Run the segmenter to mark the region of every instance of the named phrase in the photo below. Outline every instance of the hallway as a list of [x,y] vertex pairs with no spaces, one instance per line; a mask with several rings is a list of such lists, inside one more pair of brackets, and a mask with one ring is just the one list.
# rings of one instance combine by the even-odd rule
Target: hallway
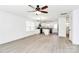
[[39,35],[35,35],[25,38],[15,41],[11,42],[1,45],[0,46],[0,52],[2,52],[6,53],[4,52],[9,53],[26,53],[24,52],[29,53],[49,53],[58,52],[56,53],[61,52],[61,53],[64,52],[69,52],[67,53],[72,52],[79,52],[78,49],[79,51],[79,46],[76,46],[72,45],[70,41],[66,38],[58,38],[57,35],[52,35],[44,36],[46,35],[41,35],[37,34]]

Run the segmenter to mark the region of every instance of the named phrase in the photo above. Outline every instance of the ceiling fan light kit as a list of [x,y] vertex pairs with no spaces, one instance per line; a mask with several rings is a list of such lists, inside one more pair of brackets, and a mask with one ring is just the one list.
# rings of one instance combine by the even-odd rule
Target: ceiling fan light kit
[[38,11],[36,11],[36,12],[34,13],[38,15],[42,13]]

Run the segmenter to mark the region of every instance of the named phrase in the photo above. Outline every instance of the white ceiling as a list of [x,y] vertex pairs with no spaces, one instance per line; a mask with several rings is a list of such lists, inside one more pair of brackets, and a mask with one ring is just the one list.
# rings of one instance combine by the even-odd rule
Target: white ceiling
[[[59,15],[59,14],[67,12],[66,13],[73,11],[74,9],[78,9],[79,7],[79,5],[48,5],[48,14],[42,14],[39,16],[35,15],[35,13],[30,12],[26,12],[29,11],[33,10],[33,9],[26,5],[0,5],[0,10],[3,11],[14,14],[20,16],[27,18],[27,17],[32,20],[40,19],[43,20],[50,20],[55,21]],[[41,7],[41,6],[40,5],[40,7]]]

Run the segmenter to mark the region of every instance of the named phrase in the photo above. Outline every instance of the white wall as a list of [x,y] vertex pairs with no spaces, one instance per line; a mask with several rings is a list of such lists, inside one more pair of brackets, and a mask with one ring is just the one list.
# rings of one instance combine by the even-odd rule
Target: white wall
[[72,12],[72,31],[71,29],[72,35],[72,43],[75,44],[79,44],[79,9],[75,10]]
[[58,20],[58,29],[59,27],[58,31],[59,29],[58,33],[59,37],[66,37],[66,17],[64,16],[60,16]]
[[[26,32],[26,21],[27,19],[23,18],[23,17],[17,16],[6,12],[2,12],[2,11],[0,11],[0,44],[8,42],[30,35],[30,33],[29,32]],[[30,24],[30,23],[29,23]],[[32,34],[32,33],[31,34]],[[33,34],[34,34],[34,33]]]

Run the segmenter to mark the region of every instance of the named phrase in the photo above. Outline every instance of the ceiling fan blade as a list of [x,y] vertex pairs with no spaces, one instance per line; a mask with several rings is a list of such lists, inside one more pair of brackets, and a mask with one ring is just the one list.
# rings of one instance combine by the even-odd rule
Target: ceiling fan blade
[[39,11],[43,13],[49,13],[46,11]]
[[43,10],[44,9],[48,8],[48,6],[43,6],[41,9]]
[[37,12],[35,11],[26,11],[29,12]]
[[36,8],[31,5],[27,5],[30,7],[34,9]]

